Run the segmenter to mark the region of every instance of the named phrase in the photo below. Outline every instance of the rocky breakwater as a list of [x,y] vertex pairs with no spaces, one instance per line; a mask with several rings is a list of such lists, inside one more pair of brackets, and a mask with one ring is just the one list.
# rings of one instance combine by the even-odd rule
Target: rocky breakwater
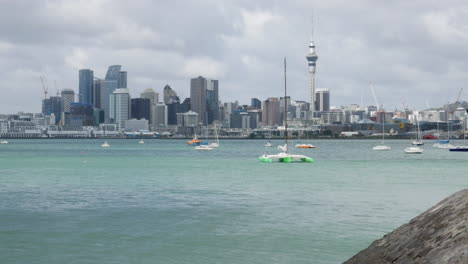
[[366,263],[379,264],[396,264],[411,263],[440,264],[444,263],[457,264],[468,264],[468,189],[457,192],[443,200],[431,208],[382,238],[373,242],[368,248],[363,250],[344,263],[347,264],[362,264]]

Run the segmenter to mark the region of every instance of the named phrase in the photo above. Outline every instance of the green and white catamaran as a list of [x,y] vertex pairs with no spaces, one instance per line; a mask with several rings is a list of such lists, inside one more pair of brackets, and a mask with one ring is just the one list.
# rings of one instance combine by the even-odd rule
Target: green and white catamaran
[[274,160],[281,162],[287,163],[291,163],[294,161],[299,161],[311,163],[315,161],[310,157],[303,155],[297,154],[293,154],[289,153],[288,142],[288,134],[287,115],[288,111],[287,107],[288,103],[287,102],[288,98],[287,97],[286,64],[286,57],[284,60],[284,88],[285,96],[284,94],[285,104],[284,102],[285,110],[285,115],[284,113],[285,121],[285,132],[284,130],[285,145],[277,147],[283,152],[274,155],[270,155],[264,154],[258,158],[261,162],[270,163]]

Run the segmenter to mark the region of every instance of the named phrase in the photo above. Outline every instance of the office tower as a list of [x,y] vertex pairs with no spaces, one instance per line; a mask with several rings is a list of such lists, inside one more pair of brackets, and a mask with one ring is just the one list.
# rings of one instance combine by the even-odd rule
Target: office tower
[[79,71],[79,102],[83,104],[89,104],[94,105],[94,73],[92,70],[88,69],[82,69],[80,70]]
[[119,74],[118,78],[118,82],[117,87],[120,88],[127,88],[127,72],[125,71],[120,71]]
[[62,98],[59,96],[51,96],[50,98],[46,99],[43,100],[42,111],[43,115],[54,115],[54,120],[52,121],[56,124],[58,124],[61,118],[62,106]]
[[207,95],[206,97],[207,89],[207,79],[201,76],[191,79],[190,90],[191,111],[198,113],[200,122],[204,125],[206,125],[206,112],[207,106],[206,108]]
[[[101,93],[101,108],[105,110],[105,122],[108,123],[110,122],[110,105],[109,103],[110,97],[117,88],[127,88],[125,87],[119,87],[126,83],[126,77],[127,79],[126,73],[121,75],[121,65],[111,65],[109,67],[104,80]],[[125,81],[121,80],[125,77]]]
[[191,99],[189,98],[185,98],[183,102],[179,105],[178,113],[185,113],[189,111],[190,111],[191,107]]
[[152,88],[149,88],[145,90],[140,95],[141,98],[145,98],[150,100],[150,119],[148,120],[149,122],[150,127],[151,127],[156,124],[156,106],[159,101],[159,94],[155,92]]
[[[168,125],[177,125],[177,113],[180,113],[185,110],[185,108],[181,106],[178,96],[171,96],[167,101],[167,110],[168,122],[167,120]],[[190,108],[187,109],[187,110],[188,111]]]
[[170,103],[170,100],[175,101],[175,100],[180,102],[180,100],[176,92],[168,85],[167,85],[163,88],[164,104],[166,104],[166,105]]
[[219,120],[219,81],[215,80],[207,79],[201,76],[191,79],[191,87],[190,91],[191,105],[191,110],[195,112],[199,113],[199,117],[201,122],[205,125],[211,124],[215,120]]
[[263,103],[262,117],[262,121],[265,126],[277,126],[281,124],[281,120],[280,103],[279,99],[275,97],[271,97],[266,100]]
[[155,126],[161,128],[166,127],[167,125],[168,116],[167,115],[167,106],[163,103],[158,103],[156,106],[156,111]]
[[306,57],[306,58],[308,62],[308,69],[310,77],[310,106],[311,118],[315,117],[314,116],[313,112],[317,109],[315,101],[315,82],[316,62],[318,58],[318,57],[315,50],[315,45],[311,36],[311,39],[309,45],[309,52]]
[[331,110],[330,109],[330,94],[329,89],[325,89],[321,88],[323,89],[317,89],[316,92],[315,97],[317,109],[315,110],[322,112]]
[[207,119],[207,124],[212,124],[214,120],[219,120],[219,90],[218,86],[219,82],[218,80],[207,80],[207,85],[206,102],[207,110],[206,108],[207,115],[208,121]]
[[131,100],[131,118],[138,119],[145,119],[149,122],[151,115],[150,116],[151,107],[151,102],[149,98],[134,98],[132,99]]
[[101,107],[102,99],[102,93],[104,82],[104,80],[95,78],[94,83],[94,107],[97,108],[103,108]]
[[251,100],[251,104],[252,108],[256,109],[260,109],[262,108],[261,106],[261,102],[260,100],[256,98],[252,98]]
[[124,121],[129,120],[131,115],[130,102],[130,97],[129,90],[125,88],[121,88],[116,90],[110,95],[109,106],[109,121],[118,125],[119,129],[124,129]]
[[89,104],[77,103],[71,103],[70,106],[70,124],[66,124],[68,125],[77,127],[86,126],[94,126],[94,117],[93,106]]
[[75,93],[73,90],[69,89],[65,89],[61,91],[62,105],[62,112],[69,113],[70,111],[70,104],[74,102],[75,100]]

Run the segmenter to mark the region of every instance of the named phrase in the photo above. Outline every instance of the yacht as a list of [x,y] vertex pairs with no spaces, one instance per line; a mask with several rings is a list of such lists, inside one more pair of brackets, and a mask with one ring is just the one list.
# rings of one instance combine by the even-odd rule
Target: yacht
[[103,147],[110,147],[110,146],[107,142],[106,140],[104,143],[105,144],[100,145]]
[[8,144],[9,142],[5,140],[1,140],[3,141],[0,141],[0,144]]
[[409,147],[405,149],[405,151],[404,149],[405,153],[410,154],[421,154],[423,153],[423,149],[418,147]]

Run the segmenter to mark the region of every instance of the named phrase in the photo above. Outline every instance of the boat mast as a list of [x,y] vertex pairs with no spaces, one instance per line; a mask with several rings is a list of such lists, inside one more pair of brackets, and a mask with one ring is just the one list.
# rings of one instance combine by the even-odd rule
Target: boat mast
[[287,88],[286,69],[286,56],[284,59],[284,107],[285,125],[285,138],[286,150],[286,154],[288,151],[288,133],[287,114]]

